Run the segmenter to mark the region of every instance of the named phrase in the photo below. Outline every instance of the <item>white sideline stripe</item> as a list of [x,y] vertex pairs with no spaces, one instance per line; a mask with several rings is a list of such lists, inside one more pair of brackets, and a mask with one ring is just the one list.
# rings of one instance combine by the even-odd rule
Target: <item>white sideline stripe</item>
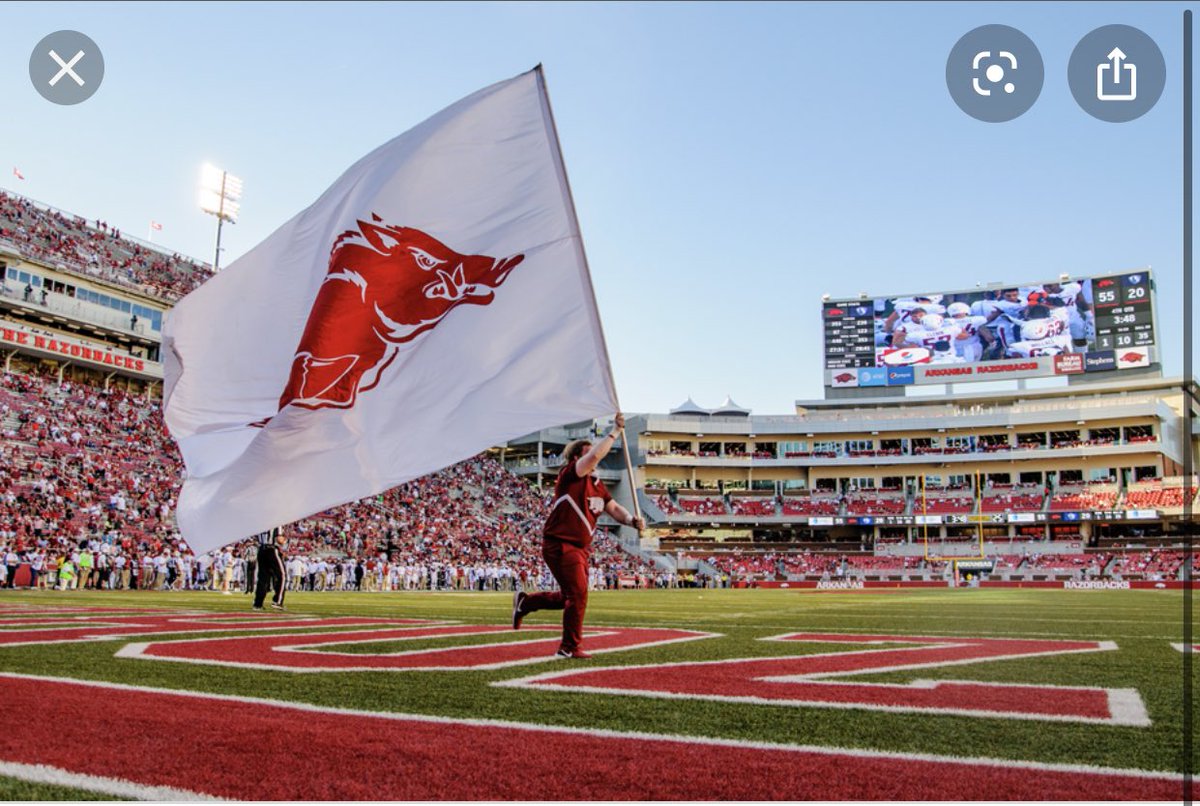
[[[177,641],[129,643],[115,653],[115,657],[133,659],[296,673],[367,672],[458,672],[500,669],[559,660],[555,654],[530,658],[468,666],[335,666],[301,667],[278,664],[167,656],[147,654],[147,649],[157,643],[173,646],[180,644],[255,639],[265,637],[258,635],[241,635],[229,637],[197,638]],[[362,654],[312,651],[316,655],[332,655],[340,657],[376,657],[391,658],[506,646],[555,643],[557,639],[551,638],[481,644],[470,644],[372,655]],[[368,638],[355,641],[335,641],[291,647],[287,646],[273,647],[271,651],[301,653],[310,652],[314,647],[360,643],[373,643],[410,640],[454,638],[496,634],[497,630],[472,633]],[[707,633],[688,630],[689,635],[631,645],[590,650],[594,654],[637,650],[722,636],[717,633]],[[602,628],[585,633],[585,639],[615,634]],[[531,631],[558,632],[558,627],[530,627]],[[301,637],[345,634],[336,632],[296,634]],[[628,630],[651,629],[647,628],[611,628]]]
[[213,801],[228,802],[224,799],[174,787],[142,785],[122,779],[96,776],[88,774],[71,772],[57,767],[0,761],[0,775],[33,783],[47,784],[87,790],[117,797],[148,801],[168,802],[189,801]]
[[647,732],[549,725],[501,720],[461,718],[392,712],[376,712],[244,696],[162,688],[60,677],[7,672],[0,672],[0,678],[60,683],[96,688],[184,697],[193,699],[267,706],[309,713],[371,718],[401,722],[508,729],[530,732],[642,741],[658,741],[707,746],[839,756],[847,755],[861,758],[953,764],[969,767],[987,766],[1012,769],[1108,776],[1125,776],[1137,778],[1181,782],[1184,775],[1171,772],[1091,766],[1083,764],[1025,761],[980,757],[939,756],[935,754],[766,742],[760,741],[651,733]]
[[[979,709],[940,708],[849,702],[837,702],[710,694],[681,693],[593,686],[582,683],[558,685],[548,682],[559,678],[640,669],[657,670],[668,667],[725,666],[766,661],[790,661],[814,658],[870,654],[882,651],[874,649],[814,654],[600,667],[543,673],[528,677],[491,682],[491,686],[561,692],[587,692],[664,699],[710,701],[781,706],[844,709],[937,715],[959,715],[976,717],[1146,727],[1152,723],[1137,689],[1106,689],[1097,687],[1057,686],[1034,683],[998,683],[964,680],[916,680],[905,683],[850,682],[854,686],[929,689],[941,684],[978,684],[997,686],[1050,688],[1107,691],[1111,717],[1107,718],[1048,714],[1003,712]],[[838,685],[843,683],[835,678],[973,664],[987,662],[1116,650],[1117,644],[1111,641],[1099,641],[1094,647],[898,665],[832,672],[819,672],[810,674],[769,676],[755,679],[771,682]],[[948,642],[899,647],[889,651],[915,651],[925,649],[952,648],[969,644]],[[868,643],[902,643],[906,637],[900,636],[897,641],[876,641]],[[778,636],[758,640],[775,641],[785,638]]]

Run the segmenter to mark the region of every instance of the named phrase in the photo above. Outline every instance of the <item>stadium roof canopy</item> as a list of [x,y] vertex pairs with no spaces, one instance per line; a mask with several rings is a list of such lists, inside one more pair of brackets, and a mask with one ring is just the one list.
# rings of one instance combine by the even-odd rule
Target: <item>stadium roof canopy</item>
[[670,415],[675,416],[684,416],[707,417],[713,413],[710,410],[700,407],[690,396],[685,402],[670,410]]
[[725,401],[710,413],[714,416],[740,416],[747,417],[751,414],[751,410],[738,406],[728,394]]

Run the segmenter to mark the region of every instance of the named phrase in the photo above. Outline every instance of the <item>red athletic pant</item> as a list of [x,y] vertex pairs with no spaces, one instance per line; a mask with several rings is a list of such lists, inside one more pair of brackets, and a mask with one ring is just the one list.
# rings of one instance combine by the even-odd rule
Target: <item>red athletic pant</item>
[[561,650],[573,651],[581,647],[584,616],[587,603],[587,575],[589,554],[588,550],[567,542],[548,537],[544,539],[543,558],[559,585],[560,591],[529,594],[524,601],[523,609],[529,612],[543,609],[564,610]]

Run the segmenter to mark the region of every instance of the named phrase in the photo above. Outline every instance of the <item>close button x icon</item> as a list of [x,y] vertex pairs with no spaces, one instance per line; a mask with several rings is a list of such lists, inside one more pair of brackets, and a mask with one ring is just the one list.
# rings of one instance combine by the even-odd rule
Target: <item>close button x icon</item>
[[80,87],[84,86],[85,82],[73,69],[78,62],[83,58],[85,54],[83,50],[79,50],[71,59],[69,62],[64,62],[55,50],[51,49],[48,54],[61,68],[49,82],[49,86],[55,86],[62,77],[69,75]]
[[29,76],[34,90],[46,100],[58,105],[69,106],[86,101],[98,91],[105,77],[105,57],[98,44],[84,33],[65,29],[46,35],[34,46],[29,57]]

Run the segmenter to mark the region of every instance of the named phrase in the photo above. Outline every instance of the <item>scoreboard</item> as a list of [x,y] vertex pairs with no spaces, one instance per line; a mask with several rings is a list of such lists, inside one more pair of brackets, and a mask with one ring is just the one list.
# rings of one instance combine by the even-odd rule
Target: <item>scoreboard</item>
[[[974,289],[884,297],[824,298],[821,311],[825,386],[834,388],[939,384],[1074,375],[1102,381],[1105,373],[1156,366],[1159,358],[1155,320],[1155,287],[1149,268],[1112,274],[1075,277],[1064,275],[1053,281],[978,284]],[[1044,328],[1026,326],[1040,318],[1048,323]]]
[[1155,343],[1153,316],[1151,301],[1151,284],[1148,272],[1137,272],[1126,274],[1094,278],[1092,282],[1095,331],[1095,349],[1100,350],[1113,350],[1122,348],[1147,346]]
[[874,338],[875,309],[872,302],[868,301],[860,304],[846,304],[826,303],[823,308],[825,355],[825,369],[843,369],[876,366],[876,350]]

